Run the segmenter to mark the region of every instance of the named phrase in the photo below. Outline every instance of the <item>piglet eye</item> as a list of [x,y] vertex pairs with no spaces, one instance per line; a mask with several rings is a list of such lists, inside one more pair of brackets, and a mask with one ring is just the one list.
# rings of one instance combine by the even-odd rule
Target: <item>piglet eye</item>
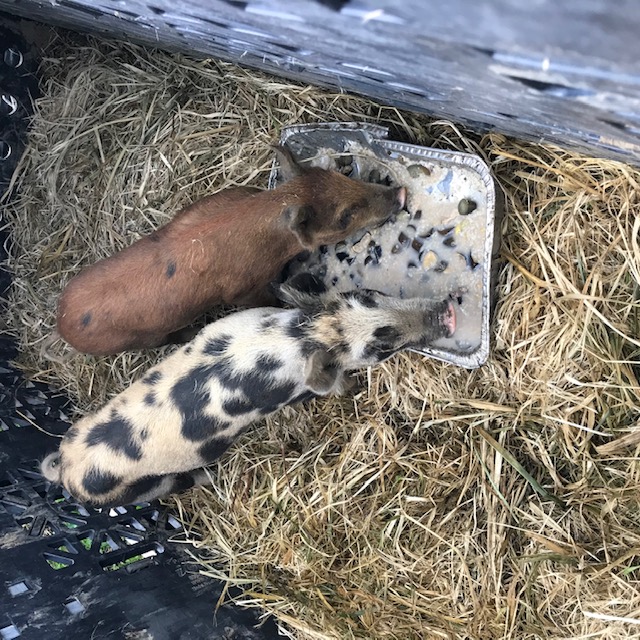
[[352,219],[353,215],[352,210],[348,209],[343,211],[339,219],[338,224],[341,229],[346,229],[349,225]]

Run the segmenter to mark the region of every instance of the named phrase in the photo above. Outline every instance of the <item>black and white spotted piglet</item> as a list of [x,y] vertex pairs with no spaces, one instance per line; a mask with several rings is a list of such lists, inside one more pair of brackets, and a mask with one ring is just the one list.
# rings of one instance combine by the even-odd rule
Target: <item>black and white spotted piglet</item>
[[428,344],[455,331],[455,316],[452,303],[394,299],[372,291],[313,296],[282,285],[279,295],[297,309],[258,308],[235,313],[205,327],[191,343],[179,349],[99,410],[74,424],[62,440],[59,450],[42,461],[42,472],[47,479],[61,484],[78,500],[98,507],[145,501],[207,482],[207,472],[201,468],[220,456],[249,424],[287,405],[318,395],[342,392],[345,371],[379,363],[403,347]]

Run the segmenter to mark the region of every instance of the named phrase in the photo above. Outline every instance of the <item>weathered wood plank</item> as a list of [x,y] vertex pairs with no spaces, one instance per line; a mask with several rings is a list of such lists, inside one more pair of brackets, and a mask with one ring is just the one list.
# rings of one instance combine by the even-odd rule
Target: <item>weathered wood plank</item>
[[480,129],[491,129],[537,141],[547,141],[585,152],[640,164],[640,19],[636,0],[587,0],[560,2],[553,0],[494,0],[487,2],[452,0],[443,5],[412,0],[362,0],[344,1],[222,0],[56,0],[0,0],[0,8],[10,13],[84,31],[91,31],[159,47],[229,60],[303,82],[334,87],[369,96],[386,103],[452,119]]

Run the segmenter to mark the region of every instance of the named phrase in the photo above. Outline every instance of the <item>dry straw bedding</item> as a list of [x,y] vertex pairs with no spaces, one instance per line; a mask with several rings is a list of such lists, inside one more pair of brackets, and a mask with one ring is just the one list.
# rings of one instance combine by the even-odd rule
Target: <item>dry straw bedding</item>
[[640,172],[622,164],[569,154],[556,148],[519,142],[496,134],[477,136],[449,124],[383,107],[371,101],[292,84],[228,64],[200,61],[127,45],[62,37],[51,47],[41,69],[43,90],[26,153],[16,178],[21,193],[4,211],[14,237],[11,262],[15,275],[7,326],[22,343],[20,365],[31,375],[68,391],[82,414],[117,393],[162,355],[161,351],[102,358],[75,355],[64,366],[41,361],[38,347],[53,325],[56,299],[64,283],[83,266],[113,253],[169,219],[181,206],[226,186],[250,184],[265,186],[271,159],[269,148],[283,126],[299,122],[362,120],[392,125],[395,137],[437,147],[476,151],[486,159],[506,197],[491,358],[480,370],[468,371],[410,354],[400,354],[381,366],[360,374],[356,394],[285,411],[249,432],[212,470],[214,485],[175,499],[195,538],[204,570],[245,589],[241,601],[274,614],[295,638],[640,638],[640,435],[638,413]]

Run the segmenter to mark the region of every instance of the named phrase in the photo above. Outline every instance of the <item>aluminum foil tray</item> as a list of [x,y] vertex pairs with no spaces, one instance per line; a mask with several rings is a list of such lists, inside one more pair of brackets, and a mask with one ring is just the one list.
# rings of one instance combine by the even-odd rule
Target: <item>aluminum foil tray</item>
[[[284,271],[284,281],[304,271],[316,274],[328,287],[340,291],[368,288],[403,298],[422,297],[440,300],[450,297],[456,306],[457,330],[453,336],[416,350],[421,354],[468,368],[475,368],[485,363],[489,353],[489,324],[491,300],[491,271],[496,201],[495,186],[488,167],[479,157],[467,153],[439,150],[389,141],[387,128],[359,123],[325,123],[290,127],[283,130],[280,141],[298,159],[307,161],[312,165],[336,169],[353,178],[385,184],[406,186],[408,193],[406,209],[378,228],[363,231],[334,246],[325,246],[316,252],[293,259]],[[279,184],[275,165],[270,175],[270,188]]]

